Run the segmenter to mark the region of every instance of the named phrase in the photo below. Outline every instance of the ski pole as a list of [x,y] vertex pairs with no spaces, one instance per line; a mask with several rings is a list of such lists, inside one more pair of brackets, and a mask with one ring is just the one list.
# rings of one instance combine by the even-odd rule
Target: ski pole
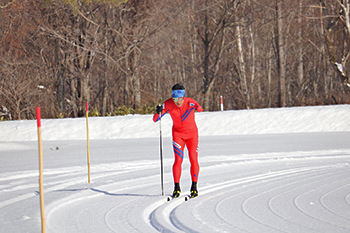
[[161,169],[161,182],[162,196],[164,196],[164,189],[163,174],[163,158],[162,143],[162,135],[161,120],[161,113],[162,112],[158,113],[160,118],[159,119],[160,135],[160,153]]

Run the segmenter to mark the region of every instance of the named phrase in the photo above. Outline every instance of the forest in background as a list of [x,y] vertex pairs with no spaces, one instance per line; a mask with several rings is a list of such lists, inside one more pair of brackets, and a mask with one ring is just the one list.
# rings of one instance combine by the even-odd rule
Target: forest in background
[[35,107],[41,107],[42,118],[73,117],[83,116],[85,112],[85,103],[88,102],[95,115],[116,115],[121,112],[150,113],[154,111],[154,106],[171,97],[171,87],[178,82],[186,86],[186,96],[196,99],[207,111],[220,110],[220,96],[224,96],[224,110],[339,104],[350,104],[350,85],[347,72],[350,68],[347,62],[350,55],[350,0],[118,0],[0,0],[0,111],[2,119],[35,119]]

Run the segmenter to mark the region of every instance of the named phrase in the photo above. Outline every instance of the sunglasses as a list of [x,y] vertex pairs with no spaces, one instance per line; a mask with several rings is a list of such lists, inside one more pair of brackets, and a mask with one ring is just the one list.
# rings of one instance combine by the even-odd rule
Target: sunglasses
[[184,100],[184,97],[180,97],[178,98],[173,98],[174,103],[175,102],[182,101]]

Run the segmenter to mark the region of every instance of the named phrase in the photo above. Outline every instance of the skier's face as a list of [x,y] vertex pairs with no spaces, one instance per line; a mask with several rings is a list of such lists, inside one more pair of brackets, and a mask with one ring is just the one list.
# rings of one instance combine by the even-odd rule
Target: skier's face
[[181,97],[177,98],[173,98],[174,103],[179,107],[181,107],[183,105],[184,101],[184,97]]

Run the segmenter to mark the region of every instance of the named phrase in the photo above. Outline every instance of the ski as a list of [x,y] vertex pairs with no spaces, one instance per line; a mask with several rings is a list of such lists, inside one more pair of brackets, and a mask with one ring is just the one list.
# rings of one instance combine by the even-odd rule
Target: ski
[[178,199],[178,197],[168,196],[167,199],[168,202],[174,199]]
[[196,192],[189,195],[186,195],[185,197],[185,201],[187,201],[194,198],[198,197],[198,192]]
[[191,195],[186,195],[185,197],[185,201],[190,201],[188,200],[192,199],[196,197],[191,197]]
[[[192,189],[191,192],[191,194],[190,195],[186,195],[185,197],[185,201],[187,201],[198,196],[198,191],[196,189]],[[195,184],[196,186],[196,183]]]
[[[179,197],[167,196],[167,202],[171,202],[170,201],[175,199],[179,199]],[[187,201],[194,198],[196,197],[191,197],[191,195],[187,195],[184,197],[185,201]]]

